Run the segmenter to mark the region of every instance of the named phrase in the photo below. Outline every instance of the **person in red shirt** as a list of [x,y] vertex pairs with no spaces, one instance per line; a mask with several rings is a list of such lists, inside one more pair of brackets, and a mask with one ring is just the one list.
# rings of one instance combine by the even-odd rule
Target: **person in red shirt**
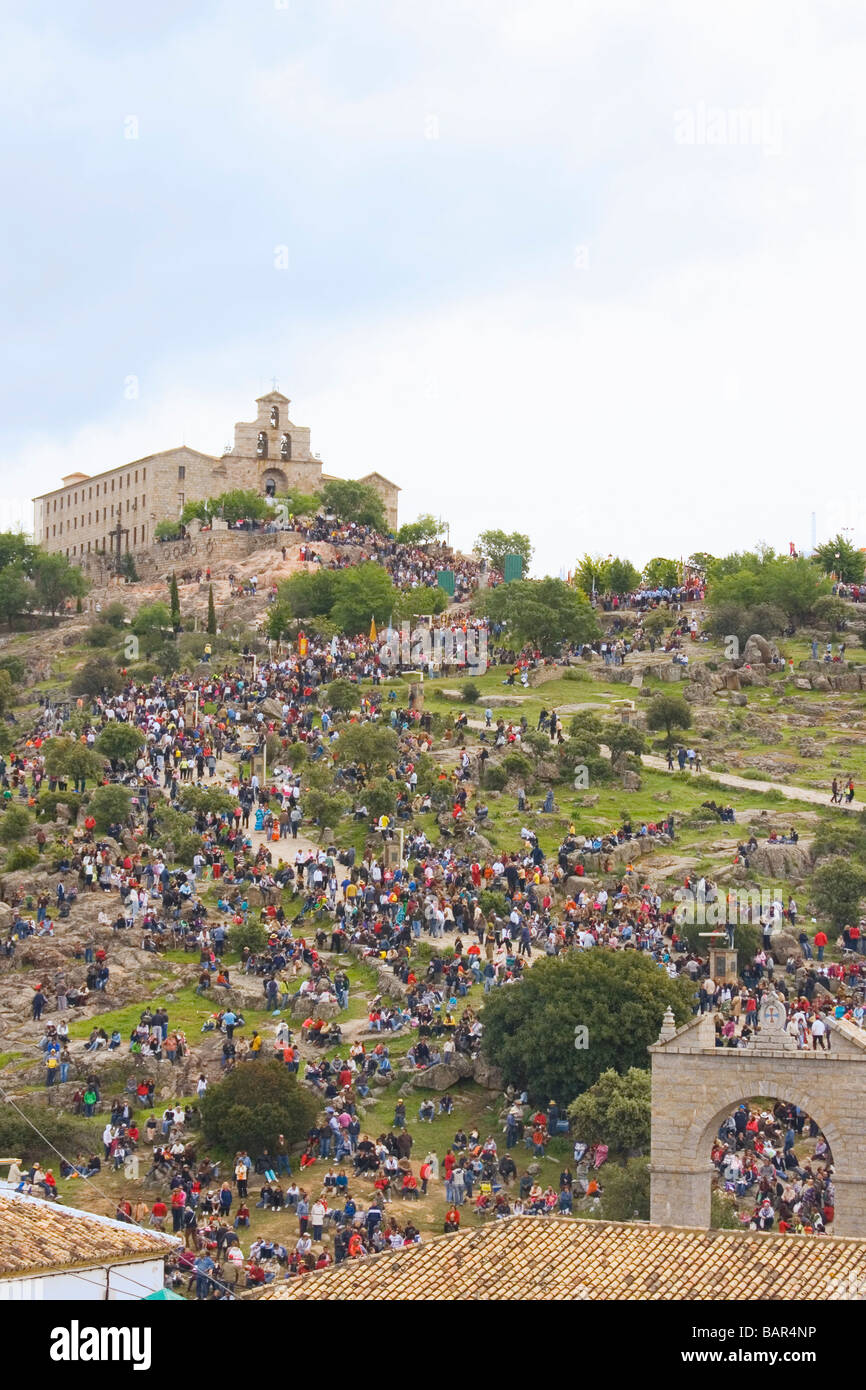
[[171,1210],[173,1226],[173,1233],[182,1233],[183,1214],[185,1203],[185,1195],[182,1188],[176,1188],[172,1195],[171,1202]]
[[159,1198],[152,1206],[151,1213],[150,1224],[158,1230],[163,1230],[168,1212],[166,1204]]
[[444,1224],[444,1233],[459,1231],[460,1225],[460,1216],[456,1207],[452,1205],[446,1213]]
[[822,962],[824,958],[824,950],[828,943],[828,939],[827,935],[821,927],[816,933],[814,939],[814,943],[817,950],[817,961]]

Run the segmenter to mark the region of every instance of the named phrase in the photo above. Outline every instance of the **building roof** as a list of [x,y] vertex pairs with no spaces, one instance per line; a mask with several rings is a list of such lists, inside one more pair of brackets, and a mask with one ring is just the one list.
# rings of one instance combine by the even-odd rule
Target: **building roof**
[[35,502],[48,498],[72,488],[80,486],[83,481],[90,484],[101,482],[105,478],[117,473],[151,463],[162,458],[175,457],[181,454],[198,458],[215,465],[221,461],[215,456],[207,454],[183,444],[115,466],[94,475],[72,474],[61,480],[61,486],[48,492],[34,496],[31,500]]
[[0,1193],[0,1278],[25,1276],[53,1269],[80,1267],[167,1257],[180,1242],[176,1238],[108,1218],[14,1192]]
[[399,486],[375,470],[358,479],[358,482],[367,483],[374,479],[382,482],[396,491],[402,490]]
[[517,1216],[413,1246],[360,1259],[278,1283],[251,1296],[265,1300],[546,1300],[825,1300],[851,1296],[850,1288],[866,1289],[866,1240],[679,1228],[641,1223],[614,1223],[562,1217]]

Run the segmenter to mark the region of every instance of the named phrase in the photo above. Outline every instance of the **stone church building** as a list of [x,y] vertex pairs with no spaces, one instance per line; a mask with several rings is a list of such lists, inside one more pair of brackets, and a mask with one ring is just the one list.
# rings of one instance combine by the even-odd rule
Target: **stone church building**
[[[334,476],[323,472],[320,459],[310,451],[310,428],[294,425],[289,417],[289,399],[275,389],[257,400],[256,420],[235,424],[233,447],[218,458],[185,446],[167,450],[92,476],[80,472],[65,476],[59,488],[34,498],[34,540],[48,551],[64,553],[71,562],[93,553],[117,553],[119,535],[121,551],[139,552],[152,546],[159,522],[176,520],[187,502],[202,500],[236,488],[252,489],[268,495],[315,492]],[[358,480],[373,487],[382,499],[389,529],[396,530],[399,487],[375,471]]]

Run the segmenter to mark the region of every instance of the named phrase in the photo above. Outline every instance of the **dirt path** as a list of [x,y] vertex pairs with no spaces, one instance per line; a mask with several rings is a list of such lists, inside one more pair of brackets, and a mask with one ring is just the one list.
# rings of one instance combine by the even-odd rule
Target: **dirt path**
[[[720,784],[734,789],[757,792],[768,792],[777,791],[786,799],[803,801],[826,807],[831,804],[829,791],[808,788],[785,782],[749,779],[732,774],[713,771],[705,774]],[[642,766],[655,771],[668,772],[673,776],[690,777],[690,773],[680,773],[677,766],[670,772],[665,758],[651,754],[641,755]],[[844,802],[836,809],[855,812],[866,809],[866,803],[855,798],[852,802]],[[467,722],[471,728],[481,730],[486,727],[484,721],[471,719]],[[610,758],[610,749],[601,744],[601,755]],[[566,711],[563,706],[556,712],[567,712],[576,707],[569,706]]]

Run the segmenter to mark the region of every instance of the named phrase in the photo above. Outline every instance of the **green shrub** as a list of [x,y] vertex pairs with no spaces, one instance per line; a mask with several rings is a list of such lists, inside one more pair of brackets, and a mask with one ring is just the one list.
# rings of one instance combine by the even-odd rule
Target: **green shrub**
[[34,845],[17,845],[10,851],[4,866],[6,873],[31,867],[39,862],[40,856],[38,848]]
[[494,914],[500,917],[504,917],[509,913],[504,893],[500,891],[485,889],[479,894],[479,905],[483,913],[487,916]]
[[593,678],[590,672],[584,668],[576,667],[569,667],[563,673],[561,678],[566,681],[575,682],[587,682],[592,680]]
[[4,670],[8,672],[13,686],[20,686],[24,681],[26,670],[24,663],[20,658],[13,656],[0,657],[0,670]]
[[107,622],[96,622],[89,627],[84,635],[84,642],[91,647],[106,648],[111,646],[118,641],[118,630]]
[[36,817],[38,822],[49,822],[55,820],[58,805],[62,804],[67,805],[73,813],[73,802],[75,813],[89,798],[89,793],[74,795],[70,792],[51,792],[45,791],[40,794],[36,804]]
[[74,1158],[80,1151],[89,1154],[93,1151],[95,1131],[85,1120],[39,1106],[28,1108],[19,1104],[17,1110],[5,1104],[0,1110],[0,1149],[4,1155],[18,1158],[28,1163],[39,1160],[45,1170],[52,1169],[57,1177],[58,1156],[42,1138],[39,1130],[60,1151]]
[[461,691],[463,702],[469,704],[477,704],[481,697],[482,693],[479,686],[471,681],[465,681],[461,687]]
[[128,788],[116,784],[97,787],[92,794],[88,809],[95,819],[97,832],[104,833],[112,823],[119,822],[124,825],[130,812],[132,794]]
[[0,844],[11,845],[21,840],[27,833],[31,825],[31,816],[25,807],[19,805],[9,804],[0,817]]
[[484,785],[486,789],[495,790],[503,790],[507,784],[508,778],[508,774],[503,766],[489,766],[488,764],[484,774]]
[[183,835],[179,840],[174,842],[176,862],[190,867],[193,863],[194,856],[202,851],[202,839],[200,835],[193,833]]
[[245,947],[249,948],[251,952],[257,954],[264,950],[267,945],[268,937],[268,932],[265,926],[260,922],[250,919],[245,922],[234,925],[229,929],[228,938],[230,949],[234,954],[240,954]]
[[123,679],[116,661],[106,653],[93,657],[74,675],[70,685],[72,695],[98,696],[106,691],[110,694],[118,694],[123,687]]
[[503,759],[501,765],[509,777],[526,778],[532,773],[532,762],[523,754],[512,750]]
[[289,1145],[302,1141],[319,1113],[319,1102],[281,1063],[257,1061],[238,1068],[208,1090],[201,1102],[203,1132],[206,1143],[232,1153],[244,1148],[255,1155],[267,1146],[273,1153],[279,1134],[283,1135]]

